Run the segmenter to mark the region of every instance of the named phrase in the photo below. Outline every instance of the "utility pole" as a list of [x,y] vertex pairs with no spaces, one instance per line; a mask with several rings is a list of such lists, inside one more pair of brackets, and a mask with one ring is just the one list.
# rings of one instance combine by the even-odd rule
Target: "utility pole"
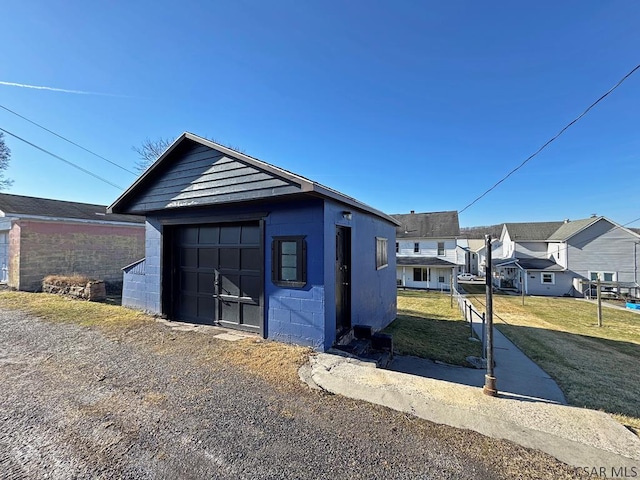
[[491,235],[485,235],[485,243],[487,252],[486,281],[486,352],[487,372],[485,376],[485,383],[483,389],[483,394],[496,397],[498,393],[496,386],[496,379],[494,375],[493,340],[493,310],[492,287],[492,262],[491,239]]
[[602,327],[602,312],[601,291],[601,282],[599,276],[596,283],[597,287],[597,311],[598,323],[598,327]]

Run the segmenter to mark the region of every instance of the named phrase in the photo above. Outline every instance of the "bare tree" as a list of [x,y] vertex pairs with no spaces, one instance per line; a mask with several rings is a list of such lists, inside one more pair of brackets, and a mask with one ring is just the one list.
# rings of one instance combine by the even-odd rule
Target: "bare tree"
[[[141,145],[132,147],[133,150],[139,155],[139,159],[134,166],[139,173],[143,172],[159,158],[174,141],[169,139],[161,138],[153,141],[148,138],[143,141]],[[226,145],[211,138],[207,137],[202,137],[214,142],[241,153],[246,153],[238,147]]]
[[5,190],[9,188],[13,185],[13,180],[5,178],[4,172],[9,166],[11,155],[11,151],[4,141],[4,136],[3,132],[0,132],[0,190]]
[[148,138],[143,141],[141,145],[132,147],[133,150],[139,155],[139,159],[135,165],[136,170],[140,173],[144,172],[148,167],[156,161],[173,142],[173,140],[162,138],[153,141]]

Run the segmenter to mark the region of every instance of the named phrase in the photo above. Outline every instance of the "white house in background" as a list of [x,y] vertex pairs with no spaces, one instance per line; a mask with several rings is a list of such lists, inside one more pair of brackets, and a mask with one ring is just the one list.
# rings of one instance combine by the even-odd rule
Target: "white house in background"
[[464,271],[466,263],[466,250],[457,243],[460,231],[457,211],[418,213],[412,211],[408,214],[395,214],[391,216],[401,224],[396,229],[396,258],[397,280],[398,286],[413,288],[445,290],[449,290],[451,282],[456,283],[456,274]]
[[[485,275],[486,259],[485,239],[468,239],[467,241],[469,246],[468,263],[467,271],[474,275],[483,276]],[[497,246],[498,240],[492,243],[494,253]]]
[[530,295],[573,296],[582,296],[588,287],[580,281],[599,280],[609,283],[612,290],[638,292],[638,269],[640,262],[640,235],[603,216],[572,221],[519,223],[505,223],[500,240],[502,244],[502,259],[497,258],[493,261],[494,283],[498,288],[512,288]]

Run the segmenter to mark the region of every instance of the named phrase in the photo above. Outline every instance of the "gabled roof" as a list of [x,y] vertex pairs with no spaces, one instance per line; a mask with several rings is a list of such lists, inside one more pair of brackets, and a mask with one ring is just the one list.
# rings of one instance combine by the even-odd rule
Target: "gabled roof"
[[484,247],[486,243],[484,239],[468,239],[469,249],[472,251],[476,252]]
[[455,238],[460,236],[459,220],[457,211],[446,211],[444,212],[416,213],[402,214],[392,214],[391,216],[396,220],[399,225],[396,229],[396,238],[433,238],[437,239],[448,238]]
[[560,221],[555,222],[536,222],[514,223],[505,223],[504,225],[509,234],[510,239],[517,242],[526,241],[545,241],[564,223]]
[[[349,207],[372,214],[397,226],[397,221],[388,215],[355,199],[323,185],[281,168],[185,131],[173,144],[108,208],[108,212],[126,212],[129,204],[149,186],[153,184],[171,164],[175,153],[186,144],[197,144],[220,152],[229,158],[236,160],[280,179],[297,188],[295,192],[334,200]],[[220,200],[218,204],[243,201],[237,198],[230,198],[226,200]],[[188,206],[188,202],[176,202],[175,207]],[[291,195],[291,188],[285,191]],[[278,196],[275,192],[271,197]]]
[[144,223],[144,217],[132,215],[111,214],[107,214],[107,207],[103,205],[90,204],[57,200],[9,194],[4,193],[0,193],[0,211],[2,216],[29,217],[48,217],[62,219],[75,219],[107,222]]
[[564,222],[562,226],[548,238],[548,241],[553,242],[560,242],[568,240],[568,239],[587,228],[599,221],[603,219],[608,222],[611,223],[612,227],[616,224],[601,216],[599,217],[594,217],[570,221],[568,220]]

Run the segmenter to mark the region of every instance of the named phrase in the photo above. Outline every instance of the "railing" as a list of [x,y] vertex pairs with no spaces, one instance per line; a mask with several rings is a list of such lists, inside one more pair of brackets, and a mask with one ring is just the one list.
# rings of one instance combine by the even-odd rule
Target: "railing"
[[[456,302],[465,320],[469,323],[471,334],[470,338],[475,338],[482,342],[482,358],[485,358],[486,346],[486,339],[485,330],[486,320],[485,313],[479,313],[471,302],[467,300],[465,296],[459,292],[455,287],[452,287],[452,297]],[[477,321],[481,322],[481,334],[479,337],[473,327],[474,318]]]

